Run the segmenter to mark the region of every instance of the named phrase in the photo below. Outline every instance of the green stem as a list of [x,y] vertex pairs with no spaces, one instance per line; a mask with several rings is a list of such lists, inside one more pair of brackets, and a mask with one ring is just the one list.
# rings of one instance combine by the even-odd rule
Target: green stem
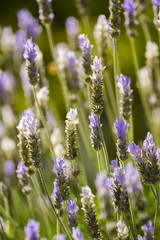
[[27,199],[30,212],[32,218],[34,219],[33,209],[30,195],[27,195]]
[[148,104],[145,94],[141,86],[140,80],[138,74],[139,69],[139,65],[137,56],[136,52],[135,43],[133,38],[129,37],[131,48],[133,59],[135,71],[136,76],[137,80],[139,93],[141,100],[144,110],[145,113],[148,121],[149,127],[153,134],[155,133],[152,121],[152,118]]
[[151,41],[151,36],[149,31],[148,26],[146,22],[147,20],[145,16],[143,14],[140,18],[142,28],[144,33],[145,39],[147,41]]
[[58,65],[57,63],[55,54],[54,49],[54,42],[52,33],[51,29],[51,25],[49,24],[48,24],[44,27],[46,27],[46,30],[48,38],[50,49],[52,57],[53,60],[56,65],[58,74],[58,76],[60,83],[62,91],[64,102],[66,110],[67,111],[69,111],[69,102],[67,96],[66,86],[64,82],[62,77],[61,76],[60,69],[59,71]]
[[48,191],[48,190],[44,177],[43,173],[41,169],[38,170],[38,171],[43,187],[47,196],[53,211],[53,212],[61,225],[65,233],[68,238],[68,239],[72,240],[72,239],[63,222],[61,218],[57,213],[55,208],[50,197],[50,195]]
[[7,214],[9,213],[0,205],[0,215],[5,216],[3,217],[9,220],[10,220],[11,224],[16,228],[20,228],[19,224],[9,215],[11,214]]
[[[117,111],[118,113],[119,108],[119,97],[117,85],[118,68],[118,48],[117,43],[118,43],[116,38],[114,38],[112,39],[113,43],[113,52],[114,68],[114,75],[115,91],[116,95]],[[120,114],[116,114],[118,115]]]
[[85,31],[89,38],[92,44],[93,42],[94,44],[94,41],[90,26],[89,20],[87,15],[84,15],[82,18],[83,23],[85,30]]
[[159,198],[158,185],[155,185],[157,200],[156,209],[155,213],[154,222],[154,235],[156,238],[157,227],[158,221],[158,217],[159,203]]
[[138,240],[137,231],[136,225],[135,221],[134,216],[132,205],[132,203],[130,198],[129,196],[129,201],[130,211],[133,228],[134,234],[135,235],[135,239]]
[[98,162],[99,172],[102,172],[102,165],[100,156],[100,152],[98,150],[97,152],[97,156]]
[[150,183],[150,187],[153,194],[157,201],[157,197],[152,185]]
[[104,154],[105,162],[108,174],[110,173],[110,165],[108,153],[104,138],[102,129],[100,121],[100,117],[100,116],[96,118],[98,118],[98,122],[100,133],[102,140],[102,146]]
[[50,132],[46,123],[46,121],[41,108],[38,101],[36,92],[35,87],[34,85],[33,87],[33,92],[37,108],[38,108],[39,113],[41,120],[46,132],[46,134],[48,138],[50,146],[50,149],[53,156],[54,159],[55,157],[55,155],[53,149],[51,140],[51,136]]
[[[10,215],[10,211],[9,207],[8,200],[7,196],[4,197],[4,202],[5,208],[7,215]],[[11,223],[9,218],[7,221],[7,233],[8,237],[11,237],[12,233],[11,228]]]
[[59,220],[57,218],[57,236],[60,232],[60,228],[59,230],[60,227],[59,224]]
[[117,107],[115,97],[111,83],[111,81],[110,81],[108,73],[106,71],[105,76],[104,86],[105,88],[108,93],[108,94],[112,108],[113,113],[115,118],[116,118],[117,114]]
[[131,240],[135,240],[134,239],[130,226],[129,222],[126,215],[124,213],[124,219],[126,224],[129,231],[129,236]]

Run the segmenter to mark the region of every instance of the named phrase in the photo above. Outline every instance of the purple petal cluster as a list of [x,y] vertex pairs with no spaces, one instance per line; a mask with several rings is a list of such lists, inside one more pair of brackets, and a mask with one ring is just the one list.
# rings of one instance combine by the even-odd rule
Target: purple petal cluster
[[9,160],[5,162],[4,169],[4,173],[9,176],[13,175],[15,171],[15,163],[11,160]]
[[149,131],[147,134],[147,136],[144,141],[143,144],[143,148],[142,146],[143,151],[145,151],[148,156],[155,155],[157,150],[157,148],[154,141],[153,137]]
[[121,5],[123,9],[127,12],[128,16],[131,17],[134,15],[134,12],[138,4],[139,3],[136,3],[132,0],[125,0],[123,4]]
[[102,76],[102,72],[104,71],[105,67],[104,65],[102,68],[101,59],[98,59],[98,57],[96,55],[93,61],[93,65],[91,65],[91,68],[93,72],[93,77],[97,78],[101,78]]
[[73,37],[77,36],[78,35],[80,30],[78,20],[74,17],[68,17],[65,26],[66,24],[66,31],[68,35],[68,36]]
[[[33,37],[33,39],[36,39],[39,35],[41,33],[42,29],[37,20],[34,18],[33,17],[30,12],[26,9],[23,9],[19,11],[17,15],[18,19],[18,24],[21,29],[26,32],[27,36],[29,37]],[[24,42],[24,39],[23,40]]]
[[122,74],[121,73],[119,78],[117,75],[117,79],[118,81],[117,86],[119,87],[120,91],[120,93],[125,94],[126,93],[130,94],[128,93],[132,93],[131,92],[130,86],[131,80],[132,79]]
[[121,118],[122,119],[118,118],[117,119],[115,125],[116,130],[117,128],[117,135],[118,139],[124,139],[127,135],[127,130],[130,125],[129,123],[125,124],[124,120]]
[[24,59],[29,60],[35,60],[36,56],[37,56],[35,46],[35,44],[32,40],[32,38],[30,38],[25,42],[24,46],[25,50],[23,55]]
[[62,174],[65,174],[65,170],[66,168],[65,163],[62,157],[58,157],[54,160],[54,164],[53,171],[56,175]]
[[152,221],[148,220],[150,221],[146,222],[148,223],[141,227],[142,231],[143,229],[144,234],[144,238],[143,239],[140,235],[138,239],[139,240],[153,240],[154,238],[153,234],[154,230],[154,227]]
[[68,201],[68,209],[66,210],[68,214],[67,217],[69,222],[70,232],[72,232],[72,228],[74,227],[75,229],[78,225],[77,218],[77,213],[79,209],[79,208],[76,204],[77,200],[76,197],[73,201],[71,200]]
[[77,227],[72,229],[72,236],[73,240],[85,240],[85,238],[84,238],[82,233],[79,227],[77,225]]
[[36,220],[31,219],[27,222],[29,223],[27,225],[24,229],[27,237],[26,240],[38,240],[39,238],[40,226],[39,222],[34,221]]
[[152,0],[153,2],[153,6],[157,13],[158,15],[160,3],[160,0]]
[[21,161],[20,161],[17,166],[17,171],[16,169],[17,177],[18,178],[23,178],[23,175],[27,173],[28,170],[24,163]]
[[92,51],[93,46],[91,45],[89,40],[87,36],[85,34],[81,34],[80,36],[79,34],[79,46],[82,51],[82,52],[86,52],[86,57],[88,55],[89,58]]
[[137,169],[132,166],[134,165],[130,162],[126,165],[125,172],[125,185],[126,183],[128,193],[133,194],[136,192],[141,190],[142,188],[142,186],[140,182],[139,173]]
[[57,209],[61,209],[61,205],[63,201],[60,194],[59,187],[57,182],[52,183],[54,184],[54,187],[53,192],[51,196],[55,207]]
[[139,145],[137,145],[133,142],[132,141],[131,145],[129,145],[128,149],[132,157],[133,156],[135,159],[136,157],[136,160],[141,162],[142,160],[142,151]]
[[100,198],[106,196],[107,194],[107,179],[106,172],[104,171],[100,173],[96,176],[96,178],[95,183],[98,195]]

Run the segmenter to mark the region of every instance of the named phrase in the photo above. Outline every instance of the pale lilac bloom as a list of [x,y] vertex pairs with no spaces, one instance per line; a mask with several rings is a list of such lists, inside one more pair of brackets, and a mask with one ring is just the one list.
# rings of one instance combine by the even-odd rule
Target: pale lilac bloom
[[79,227],[77,226],[76,228],[72,228],[72,234],[73,240],[85,240],[85,238],[84,238],[82,233]]
[[66,31],[68,35],[69,36],[74,37],[79,34],[80,29],[79,26],[78,20],[74,17],[68,17],[65,26],[66,24]]
[[90,55],[92,51],[93,46],[91,45],[89,40],[87,36],[85,34],[81,34],[80,36],[79,34],[79,46],[82,51],[83,52],[87,52],[85,53],[89,55],[85,55],[89,57],[90,57]]
[[97,191],[99,197],[105,197],[107,194],[107,188],[108,184],[107,183],[107,179],[106,172],[104,171],[102,172],[97,174],[95,182],[96,187]]
[[28,170],[28,169],[22,161],[20,161],[17,166],[17,171],[16,169],[17,177],[18,178],[23,178],[23,175],[27,175],[26,174]]
[[120,93],[125,94],[126,93],[130,93],[131,91],[130,86],[131,82],[131,78],[128,77],[122,74],[121,73],[119,78],[117,75],[117,79],[118,81],[117,86],[119,87],[120,91]]
[[137,169],[132,166],[134,165],[130,162],[126,165],[125,172],[125,185],[126,183],[128,193],[133,194],[137,191],[140,191],[142,188],[142,186],[140,182],[139,173]]
[[56,236],[56,240],[66,240],[66,236],[63,234],[59,234]]
[[27,238],[26,236],[26,240],[38,240],[39,238],[40,227],[40,223],[35,221],[36,220],[30,219],[28,222],[27,226],[24,228]]
[[4,167],[4,173],[9,176],[13,175],[15,171],[15,163],[11,160],[9,160],[5,162]]
[[126,137],[127,135],[127,130],[130,125],[129,123],[125,124],[124,120],[121,118],[122,119],[118,118],[117,119],[115,125],[115,126],[117,130],[117,137],[120,139],[122,139]]

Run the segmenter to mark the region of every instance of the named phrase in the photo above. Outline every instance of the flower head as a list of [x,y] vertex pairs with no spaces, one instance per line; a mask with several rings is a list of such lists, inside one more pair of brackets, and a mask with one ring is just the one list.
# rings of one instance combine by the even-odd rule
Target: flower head
[[36,56],[37,56],[35,46],[35,44],[32,40],[32,38],[29,38],[25,43],[24,45],[25,51],[23,55],[25,59],[31,60],[35,60]]
[[56,159],[55,157],[54,164],[53,172],[57,175],[61,173],[62,174],[64,174],[65,170],[65,163],[62,157],[57,157]]
[[79,209],[79,208],[76,204],[77,200],[76,198],[72,201],[73,200],[69,200],[68,205],[68,209],[66,210],[68,214],[67,216],[68,218],[70,230],[70,232],[72,232],[72,228],[76,228],[78,226],[77,217],[77,213]]
[[98,57],[96,55],[93,61],[93,65],[91,65],[91,68],[93,72],[93,77],[100,78],[102,77],[102,72],[104,71],[105,67],[106,66],[102,67],[101,63],[101,59],[98,59]]
[[69,37],[70,36],[74,37],[79,34],[80,29],[78,21],[75,17],[68,17],[65,26],[66,24],[66,31]]
[[11,160],[9,160],[5,162],[4,169],[4,173],[9,176],[13,175],[15,171],[15,163]]
[[130,93],[131,91],[130,87],[131,79],[128,77],[122,74],[120,74],[120,77],[117,76],[118,81],[117,86],[119,87],[120,91],[120,93],[125,94],[126,93]]
[[17,174],[17,178],[22,178],[24,173],[25,174],[26,174],[28,170],[24,163],[22,161],[18,163],[16,172]]
[[54,182],[54,187],[53,192],[51,196],[53,201],[53,203],[56,209],[59,209],[57,210],[61,209],[61,206],[63,201],[60,194],[59,187],[57,182]]
[[34,221],[36,220],[30,219],[28,222],[27,226],[24,228],[25,232],[27,237],[26,240],[38,240],[39,236],[40,229],[40,225],[39,222]]
[[119,221],[117,224],[117,232],[118,238],[123,239],[127,239],[128,235],[129,235],[129,231],[124,221],[120,220]]
[[91,116],[90,114],[89,118],[90,122],[91,134],[90,139],[91,137],[91,143],[93,148],[97,151],[99,151],[101,149],[102,145],[102,140],[100,134],[100,132],[98,124],[98,119],[97,114],[96,116],[92,110]]
[[79,46],[82,51],[87,53],[90,54],[91,54],[93,46],[91,45],[89,40],[87,36],[85,34],[81,34],[80,36],[79,34]]
[[39,18],[44,25],[46,24],[50,24],[52,21],[54,17],[54,15],[52,9],[52,0],[36,0],[38,4],[39,8]]
[[85,240],[85,238],[84,238],[82,233],[79,227],[77,226],[76,228],[72,228],[72,234],[73,240]]
[[123,4],[121,5],[124,10],[126,10],[127,13],[129,17],[132,17],[134,14],[134,12],[136,8],[138,5],[138,3],[136,3],[132,0],[125,0]]
[[126,137],[127,135],[127,130],[130,125],[130,124],[127,123],[126,125],[124,121],[121,117],[121,119],[119,118],[117,118],[115,125],[115,126],[117,130],[117,137],[120,139],[122,139]]
[[69,112],[67,113],[66,118],[68,119],[68,123],[69,122],[72,124],[78,124],[79,120],[78,122],[77,113],[77,109],[76,108],[74,109],[71,108]]

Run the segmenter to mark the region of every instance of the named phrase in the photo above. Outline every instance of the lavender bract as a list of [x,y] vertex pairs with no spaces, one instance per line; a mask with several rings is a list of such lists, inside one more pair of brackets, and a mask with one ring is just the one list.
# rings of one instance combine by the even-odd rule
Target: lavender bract
[[69,186],[68,183],[68,178],[65,172],[66,167],[65,164],[65,163],[62,157],[58,157],[54,160],[54,164],[53,171],[56,175],[56,179],[55,182],[57,183],[56,186],[56,187],[60,188],[58,189],[59,193],[57,194],[59,194],[61,199],[65,201],[66,200],[68,200],[70,192]]
[[89,117],[90,123],[91,135],[90,137],[92,146],[96,151],[100,151],[100,150],[102,147],[102,140],[100,134],[100,130],[98,124],[98,117],[92,112],[90,116]]
[[36,63],[35,59],[37,55],[36,53],[35,44],[34,42],[33,44],[32,38],[31,38],[27,40],[24,45],[25,50],[23,56],[25,60],[26,58],[26,65],[27,73],[29,80],[30,84],[32,85],[36,85],[39,80],[39,76],[40,76],[38,72]]
[[78,225],[77,217],[77,213],[79,209],[79,208],[76,204],[77,200],[76,198],[72,201],[73,200],[69,200],[68,205],[68,209],[66,210],[68,214],[67,216],[69,223],[70,232],[72,233],[72,228],[76,228]]
[[36,220],[31,219],[27,222],[29,223],[27,225],[24,229],[27,237],[26,240],[38,240],[39,238],[40,226],[39,222],[34,221]]
[[128,77],[122,74],[120,74],[120,77],[117,76],[118,81],[117,86],[119,87],[121,99],[120,100],[121,107],[120,108],[120,112],[124,119],[128,122],[129,122],[131,114],[132,114],[132,90],[130,88],[131,79]]
[[99,58],[96,56],[95,57],[93,63],[91,66],[93,73],[91,79],[92,79],[91,90],[91,105],[92,111],[93,111],[95,115],[100,116],[103,111],[104,96],[103,89],[104,88],[103,85],[102,78],[103,80],[102,72],[104,71],[105,67],[102,67],[101,63],[101,59],[97,59]]
[[122,161],[125,161],[128,157],[128,145],[126,137],[127,137],[127,128],[128,128],[130,124],[125,124],[124,120],[119,118],[117,118],[115,125],[116,130],[117,128],[117,145],[116,143],[117,149],[117,154],[118,158]]

